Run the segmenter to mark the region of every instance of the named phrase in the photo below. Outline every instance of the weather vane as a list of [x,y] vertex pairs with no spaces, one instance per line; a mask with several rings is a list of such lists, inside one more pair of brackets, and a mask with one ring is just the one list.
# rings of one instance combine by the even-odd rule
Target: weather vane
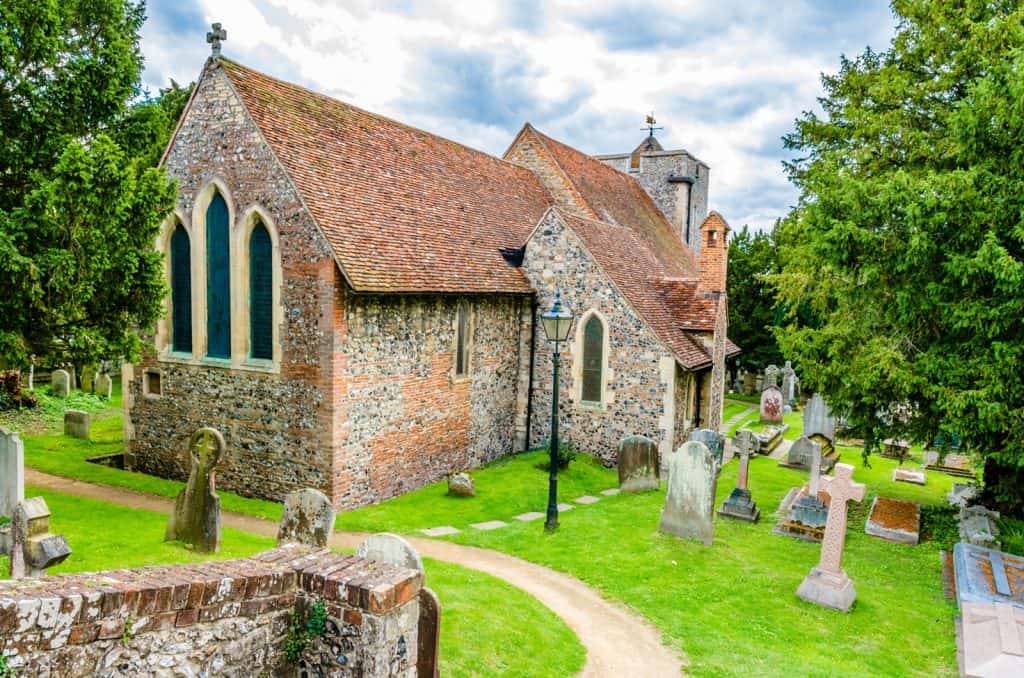
[[645,129],[649,132],[649,137],[653,137],[655,132],[656,131],[665,129],[662,127],[656,127],[656,120],[653,111],[646,116],[646,125]]
[[221,52],[221,42],[227,40],[227,34],[226,30],[222,28],[222,24],[218,22],[212,24],[212,31],[208,32],[206,36],[206,41],[212,46],[212,56],[220,56]]

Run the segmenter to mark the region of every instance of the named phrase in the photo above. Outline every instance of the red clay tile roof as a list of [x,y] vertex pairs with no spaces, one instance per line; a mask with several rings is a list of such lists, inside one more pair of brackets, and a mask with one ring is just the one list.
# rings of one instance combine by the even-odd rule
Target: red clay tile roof
[[223,58],[217,60],[293,182],[328,240],[349,283],[358,291],[389,292],[489,292],[528,293],[533,289],[521,271],[505,262],[499,249],[520,247],[551,203],[550,195],[530,170],[258,72]]

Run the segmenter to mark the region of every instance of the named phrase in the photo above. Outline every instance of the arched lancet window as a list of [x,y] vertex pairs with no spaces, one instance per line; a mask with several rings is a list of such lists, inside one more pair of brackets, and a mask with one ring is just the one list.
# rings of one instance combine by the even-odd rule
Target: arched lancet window
[[601,403],[604,336],[604,326],[600,318],[596,315],[591,315],[586,322],[584,328],[583,349],[582,386],[581,401]]
[[211,201],[206,213],[207,285],[207,353],[210,357],[223,358],[231,358],[231,325],[229,215],[226,202],[220,194],[216,193]]
[[170,243],[171,320],[172,324],[171,351],[191,353],[192,349],[191,257],[191,245],[189,235],[183,226],[179,223],[175,226]]
[[260,359],[273,359],[273,339],[272,242],[269,234],[262,222],[257,221],[250,236],[249,247],[250,268],[249,275],[250,327],[250,357]]

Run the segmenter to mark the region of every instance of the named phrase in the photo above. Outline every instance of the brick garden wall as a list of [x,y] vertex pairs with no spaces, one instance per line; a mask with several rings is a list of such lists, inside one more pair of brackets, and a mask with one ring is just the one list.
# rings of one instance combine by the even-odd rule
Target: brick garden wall
[[[473,468],[513,451],[518,403],[520,352],[529,348],[521,345],[521,328],[529,319],[529,298],[508,296],[467,297],[415,296],[390,297],[350,295],[337,334],[345,365],[337,387],[341,391],[338,408],[345,419],[335,458],[335,484],[343,493],[335,502],[347,507],[385,499],[430,483],[455,470]],[[457,378],[453,372],[456,310],[460,301],[470,304],[472,332],[469,376]]]
[[[289,491],[305,487],[317,487],[331,496],[332,456],[336,423],[335,402],[330,396],[337,362],[330,309],[335,301],[340,278],[330,250],[222,72],[204,78],[165,161],[170,176],[178,182],[177,216],[191,229],[196,196],[212,177],[226,184],[234,229],[241,228],[241,218],[248,208],[257,204],[270,216],[279,233],[282,281],[280,289],[280,363],[272,368],[254,367],[202,359],[201,338],[196,338],[196,357],[149,355],[126,373],[135,377],[125,381],[126,437],[127,462],[140,471],[178,479],[187,476],[187,440],[198,427],[211,426],[223,432],[228,448],[217,477],[219,487],[241,494],[279,500]],[[148,398],[143,391],[143,375],[147,370],[160,372],[162,395]]]
[[298,675],[298,667],[287,663],[284,650],[293,610],[303,611],[314,600],[323,600],[328,617],[326,633],[314,642],[301,660],[317,675],[378,677],[415,675],[419,605],[417,596],[423,582],[421,573],[328,551],[288,545],[248,559],[0,582],[0,651],[18,676],[68,676],[221,675],[225,676]]

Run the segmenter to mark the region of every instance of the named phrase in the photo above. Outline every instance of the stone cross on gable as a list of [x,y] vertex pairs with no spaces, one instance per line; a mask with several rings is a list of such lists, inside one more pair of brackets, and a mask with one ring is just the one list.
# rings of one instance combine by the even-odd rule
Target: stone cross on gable
[[863,500],[865,493],[865,485],[851,481],[854,467],[848,464],[836,464],[833,477],[825,476],[820,478],[820,482],[823,490],[829,494],[831,498],[828,517],[821,549],[819,569],[836,574],[842,572],[842,558],[844,549],[847,523],[847,502]]
[[221,42],[227,40],[227,33],[225,29],[223,29],[221,23],[217,22],[212,24],[212,31],[208,32],[206,36],[206,41],[211,44],[213,56],[220,56],[221,52]]

